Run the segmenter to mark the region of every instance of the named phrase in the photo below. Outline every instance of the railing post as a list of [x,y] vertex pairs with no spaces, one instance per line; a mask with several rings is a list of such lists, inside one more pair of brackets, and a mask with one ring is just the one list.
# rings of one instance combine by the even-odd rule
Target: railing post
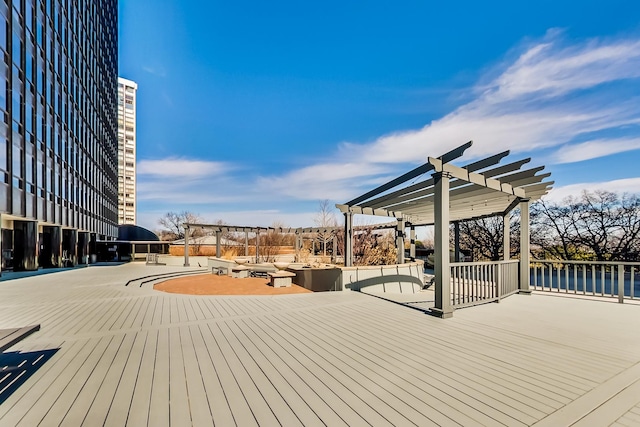
[[501,289],[503,277],[502,270],[502,265],[498,264],[496,266],[497,270],[496,281],[496,291],[497,301],[499,304],[501,297]]
[[624,274],[624,265],[619,263],[618,268],[618,302],[620,303],[624,303],[624,285],[625,281]]

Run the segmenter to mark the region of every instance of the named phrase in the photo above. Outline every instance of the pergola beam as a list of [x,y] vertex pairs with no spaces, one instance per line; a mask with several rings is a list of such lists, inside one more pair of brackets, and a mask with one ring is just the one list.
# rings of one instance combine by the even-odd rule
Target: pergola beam
[[[345,204],[352,206],[358,204],[393,188],[434,169],[428,162],[424,164],[370,191],[361,196],[354,199]],[[442,161],[446,163],[457,158],[461,157],[465,150],[472,146],[472,141],[471,141],[450,151],[439,157]]]

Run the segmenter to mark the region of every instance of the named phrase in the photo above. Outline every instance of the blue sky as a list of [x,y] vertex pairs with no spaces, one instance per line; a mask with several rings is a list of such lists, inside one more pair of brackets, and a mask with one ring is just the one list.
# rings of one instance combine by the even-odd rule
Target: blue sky
[[157,230],[157,219],[168,211],[190,210],[208,221],[222,220],[236,225],[271,225],[275,220],[290,226],[312,226],[321,199],[340,204],[403,172],[470,140],[475,140],[464,161],[510,149],[514,158],[533,157],[532,165],[545,164],[556,183],[551,196],[558,199],[588,189],[601,188],[640,193],[640,2],[633,0],[583,1],[473,1],[439,2],[337,1],[309,2],[120,0],[120,76],[138,82],[138,223]]

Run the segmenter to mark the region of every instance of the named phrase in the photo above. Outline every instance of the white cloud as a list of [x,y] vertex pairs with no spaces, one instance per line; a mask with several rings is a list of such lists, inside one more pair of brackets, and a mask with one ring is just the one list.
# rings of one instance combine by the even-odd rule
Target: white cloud
[[591,88],[601,84],[613,81],[640,77],[640,40],[624,40],[613,42],[595,40],[579,45],[557,48],[557,42],[551,41],[534,46],[521,55],[516,62],[497,78],[487,90],[491,96],[500,100],[509,100],[532,94],[543,94],[547,96],[558,96],[575,90]]
[[231,166],[225,163],[221,162],[194,160],[179,158],[166,158],[168,159],[150,160],[142,160],[137,163],[137,173],[140,175],[148,175],[174,178],[178,177],[191,178],[196,178],[222,174],[230,170]]
[[[640,78],[640,39],[593,40],[567,45],[555,32],[540,42],[526,47],[518,57],[485,75],[468,91],[472,98],[452,112],[417,129],[393,132],[368,143],[342,142],[332,156],[283,173],[258,178],[236,175],[231,165],[225,163],[182,159],[144,160],[137,165],[140,178],[139,194],[142,199],[189,204],[249,203],[261,209],[265,218],[273,218],[263,210],[277,207],[277,213],[292,200],[335,200],[342,202],[360,194],[426,160],[428,156],[438,156],[470,140],[475,143],[465,156],[469,159],[490,155],[506,150],[521,154],[533,153],[534,158],[548,157],[555,148],[551,161],[558,163],[574,162],[640,148],[640,94]],[[609,189],[616,183],[630,191],[640,183],[632,179],[601,183]],[[553,190],[551,195],[574,194],[579,189],[568,186]],[[253,225],[252,217],[236,213],[234,224],[244,218]],[[594,183],[589,183],[583,185],[592,190]]]
[[598,190],[608,191],[621,194],[626,193],[638,193],[638,189],[640,189],[640,177],[630,178],[599,182],[593,182],[579,183],[553,188],[544,198],[544,200],[559,202],[570,196],[574,197],[579,195],[584,191],[592,192]]
[[577,162],[628,151],[640,149],[640,138],[621,138],[619,139],[601,139],[593,140],[561,147],[553,156],[556,163],[566,163]]
[[[346,142],[340,144],[332,162],[308,166],[281,176],[261,179],[261,183],[271,185],[280,192],[303,199],[330,197],[340,199],[347,199],[373,186],[366,180],[379,178],[381,174],[406,172],[407,166],[425,162],[428,156],[438,156],[470,140],[475,144],[466,154],[465,158],[476,158],[507,150],[513,153],[535,153],[555,147],[563,147],[558,152],[562,162],[578,161],[638,148],[637,137],[640,120],[640,97],[621,94],[612,87],[612,83],[639,85],[640,71],[640,40],[592,40],[568,46],[564,46],[557,33],[551,33],[544,41],[529,47],[513,62],[505,65],[496,77],[471,89],[476,97],[449,114],[418,129],[391,133],[366,144]],[[590,145],[571,143],[577,140],[586,140],[591,133],[617,132],[626,127],[631,134],[618,136],[618,140],[601,139],[592,141]],[[634,143],[625,146],[624,140]]]
[[276,177],[264,177],[259,179],[258,184],[262,191],[269,193],[274,197],[286,196],[304,200],[343,199],[349,196],[353,190],[365,186],[375,185],[380,181],[379,176],[383,175],[388,179],[389,168],[382,165],[374,164],[365,165],[358,163],[353,162],[349,163],[331,163],[319,164],[295,170],[282,176]]

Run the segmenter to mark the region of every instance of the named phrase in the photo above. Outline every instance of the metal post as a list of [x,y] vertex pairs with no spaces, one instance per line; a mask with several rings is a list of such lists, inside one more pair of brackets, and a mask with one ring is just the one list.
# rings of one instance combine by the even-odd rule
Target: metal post
[[221,257],[221,231],[217,230],[216,231],[215,233],[216,237],[216,257],[219,258]]
[[530,246],[529,248],[530,240],[530,227],[529,204],[529,199],[521,199],[520,204],[519,202],[521,217],[520,251],[520,270],[519,293],[524,294],[531,294],[530,285]]
[[510,260],[510,214],[506,213],[503,217],[503,260]]
[[404,242],[404,234],[405,222],[403,218],[397,218],[396,238],[397,256],[397,264],[404,264],[405,251]]
[[451,302],[451,292],[449,258],[449,185],[450,174],[445,172],[442,172],[433,174],[435,186],[434,208],[435,222],[435,275],[436,279],[435,283],[436,287],[435,292],[435,306],[432,310],[435,314],[442,318],[448,318],[453,316],[453,308]]
[[416,237],[415,226],[412,224],[410,224],[410,255],[411,261],[415,261],[416,257]]
[[184,244],[184,265],[185,267],[189,267],[189,233],[189,227],[185,227],[184,232],[185,239]]
[[344,263],[345,267],[351,267],[353,264],[353,249],[352,232],[353,212],[345,212],[345,221],[344,258]]

